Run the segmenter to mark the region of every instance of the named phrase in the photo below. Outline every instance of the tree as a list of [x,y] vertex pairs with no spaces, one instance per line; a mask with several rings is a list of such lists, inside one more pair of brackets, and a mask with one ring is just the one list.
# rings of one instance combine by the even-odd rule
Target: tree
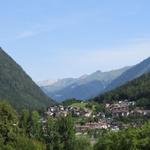
[[12,144],[13,149],[18,150],[46,150],[46,149],[45,145],[38,141],[39,140],[31,139],[27,138],[29,137],[18,135],[15,139],[13,143],[10,143],[11,146]]
[[63,149],[66,150],[73,150],[75,149],[74,145],[75,137],[75,133],[73,120],[71,116],[72,115],[68,115],[67,117],[60,116],[62,117],[58,118],[57,123],[56,122],[58,132],[60,136],[60,142],[62,146],[63,144]]
[[[18,123],[19,122],[17,113],[16,112],[10,105],[5,102],[0,102],[0,150],[35,150],[45,150],[45,146],[43,144],[36,140],[30,139],[24,134],[21,133],[23,132],[19,132],[23,129],[24,130],[25,125],[26,124],[22,123],[22,129],[19,128]],[[27,119],[23,119],[24,121]]]
[[43,134],[44,139],[47,149],[48,150],[56,150],[54,149],[60,150],[62,149],[62,145],[60,143],[60,136],[57,130],[56,119],[52,118],[53,117],[48,117],[45,128],[44,136]]
[[130,128],[117,132],[109,132],[104,135],[98,139],[100,140],[95,144],[94,149],[95,150],[117,150],[127,150],[125,149],[132,150],[146,150],[150,149],[150,122],[147,123],[141,127],[137,128]]
[[4,102],[0,102],[0,137],[3,141],[4,144],[7,144],[7,142],[12,141],[13,141],[14,138],[18,132],[18,125],[17,127],[18,121],[17,114],[16,112],[8,103]]
[[85,137],[77,137],[75,141],[75,149],[78,150],[92,150],[92,146],[89,140],[90,139],[88,139]]
[[42,134],[42,122],[41,124],[39,113],[37,111],[33,111],[31,114],[30,127],[30,134],[31,132],[30,136],[33,138],[40,139]]
[[27,132],[29,136],[29,130],[28,132],[29,126],[30,114],[29,110],[25,109],[23,109],[21,115],[20,120],[19,127],[22,128],[22,131],[23,129],[26,134]]

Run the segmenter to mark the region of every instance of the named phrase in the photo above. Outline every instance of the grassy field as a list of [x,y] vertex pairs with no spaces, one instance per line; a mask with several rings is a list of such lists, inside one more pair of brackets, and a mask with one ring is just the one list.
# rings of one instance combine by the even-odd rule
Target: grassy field
[[[95,111],[96,104],[97,106],[98,104],[97,103],[83,102],[77,102],[72,104],[69,106],[81,108],[82,109],[87,108],[92,110]],[[87,106],[88,105],[91,104],[91,108],[85,106]]]
[[74,103],[70,106],[76,107],[83,108],[81,109],[86,108],[86,105],[89,103],[84,102],[80,102],[78,103]]

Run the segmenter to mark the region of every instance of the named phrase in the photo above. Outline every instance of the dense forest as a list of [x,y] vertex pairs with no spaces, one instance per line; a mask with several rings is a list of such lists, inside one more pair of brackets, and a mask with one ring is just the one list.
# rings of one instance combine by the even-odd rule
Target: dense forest
[[60,116],[58,119],[54,118],[48,117],[44,123],[43,118],[37,111],[31,111],[24,109],[20,115],[18,115],[14,109],[8,104],[5,102],[0,102],[0,150],[91,150],[90,141],[84,138],[77,138],[75,135],[74,125],[72,117],[69,115],[66,117]]
[[100,103],[103,102],[110,102],[114,101],[123,100],[127,99],[132,101],[136,101],[138,106],[143,106],[147,108],[150,108],[150,73],[147,73],[136,79],[116,89],[99,96],[94,98],[93,100]]
[[105,134],[101,136],[96,144],[95,143],[94,150],[149,150],[150,148],[150,122],[145,123],[142,127],[136,128],[130,128],[117,132],[110,132]]

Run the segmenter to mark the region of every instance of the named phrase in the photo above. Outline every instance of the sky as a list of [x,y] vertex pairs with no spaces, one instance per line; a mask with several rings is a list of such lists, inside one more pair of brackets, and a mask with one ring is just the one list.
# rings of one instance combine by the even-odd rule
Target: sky
[[1,7],[0,10],[0,46],[20,64],[27,73],[31,76],[34,81],[38,81],[50,79],[54,80],[55,79],[69,77],[78,77],[84,74],[88,74],[97,71],[97,70],[106,71],[136,64],[137,63],[150,56],[150,1],[148,0],[20,0],[0,0]]

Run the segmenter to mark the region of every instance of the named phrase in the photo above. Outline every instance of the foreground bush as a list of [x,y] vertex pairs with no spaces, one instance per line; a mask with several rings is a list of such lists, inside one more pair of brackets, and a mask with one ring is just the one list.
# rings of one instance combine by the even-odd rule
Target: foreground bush
[[150,122],[149,122],[144,125],[143,126],[136,129],[137,128],[130,128],[122,131],[116,132],[111,132],[106,134],[102,137],[100,137],[99,141],[97,143],[94,147],[94,150],[146,150],[150,149]]

